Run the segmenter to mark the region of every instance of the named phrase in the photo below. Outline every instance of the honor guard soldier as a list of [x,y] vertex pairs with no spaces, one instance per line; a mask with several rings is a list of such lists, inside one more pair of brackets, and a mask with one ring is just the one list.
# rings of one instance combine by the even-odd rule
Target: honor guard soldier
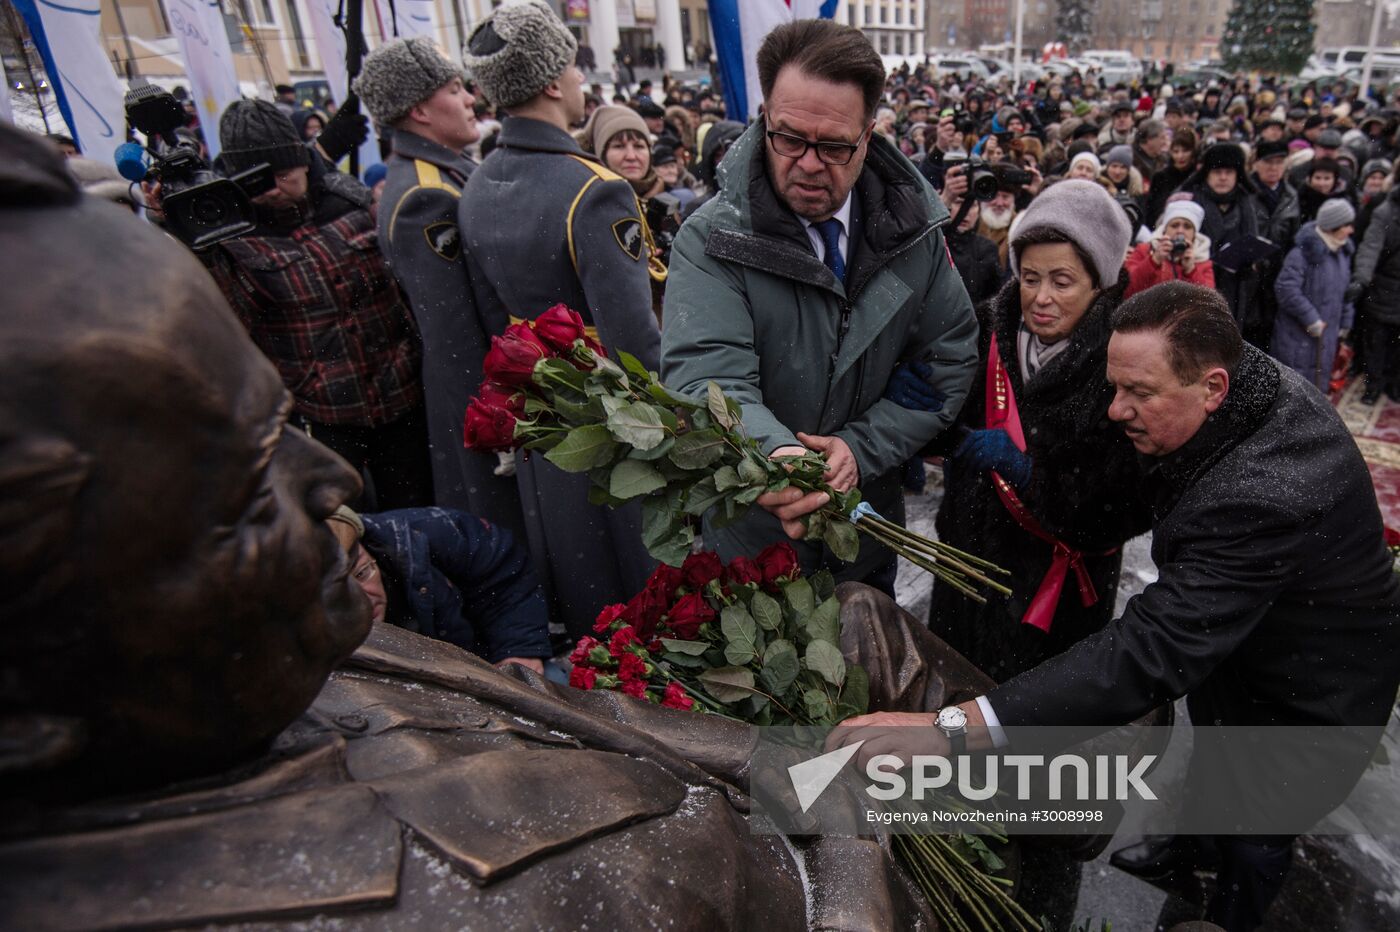
[[476,164],[463,153],[480,135],[473,108],[475,99],[465,85],[462,70],[425,38],[396,39],[371,52],[353,86],[378,126],[392,129],[393,151],[378,214],[379,243],[409,301],[423,335],[423,374],[437,505],[463,510],[508,528],[521,537],[524,532],[512,463],[503,471],[497,457],[465,449],[462,441],[463,412],[481,380],[482,361],[490,340],[472,306],[457,216],[462,191]]
[[[576,41],[555,14],[542,3],[529,2],[499,7],[470,35],[465,61],[484,96],[508,111],[495,150],[473,174],[462,195],[459,217],[466,263],[477,310],[488,332],[500,334],[512,320],[532,319],[559,302],[579,312],[611,356],[627,350],[653,371],[658,367],[659,333],[651,302],[651,279],[666,274],[653,259],[647,228],[631,185],[582,150],[568,131],[584,118],[584,76],[575,65]],[[520,488],[535,565],[554,603],[555,615],[575,637],[588,631],[600,606],[625,600],[642,588],[653,563],[640,541],[640,511],[634,507],[614,511],[587,504],[588,477],[563,473],[538,456],[518,465]]]

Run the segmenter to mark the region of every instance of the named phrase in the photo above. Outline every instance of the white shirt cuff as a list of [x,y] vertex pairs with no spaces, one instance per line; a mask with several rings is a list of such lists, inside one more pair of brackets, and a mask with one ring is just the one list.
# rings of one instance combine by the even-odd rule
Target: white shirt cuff
[[975,700],[979,708],[992,741],[995,748],[1005,747],[1009,742],[995,712],[986,696],[978,696]]

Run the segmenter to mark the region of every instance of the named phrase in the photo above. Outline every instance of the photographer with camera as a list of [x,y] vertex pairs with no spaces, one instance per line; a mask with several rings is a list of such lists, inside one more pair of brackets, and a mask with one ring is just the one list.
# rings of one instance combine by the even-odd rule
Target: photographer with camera
[[380,251],[368,190],[356,179],[332,170],[304,144],[290,119],[273,104],[259,100],[241,100],[229,105],[220,122],[221,164],[234,173],[265,165],[274,172],[274,186],[252,198],[254,221],[251,231],[220,241],[203,255],[213,277],[259,348],[272,361],[296,404],[293,422],[370,476],[377,510],[431,505],[433,496],[420,369],[421,353],[418,330]]
[[1184,195],[1175,200],[1169,200],[1149,242],[1138,244],[1129,254],[1125,264],[1129,279],[1124,299],[1155,285],[1169,281],[1184,281],[1210,288],[1215,286],[1214,268],[1210,258],[1210,239],[1199,232],[1204,220],[1204,208]]

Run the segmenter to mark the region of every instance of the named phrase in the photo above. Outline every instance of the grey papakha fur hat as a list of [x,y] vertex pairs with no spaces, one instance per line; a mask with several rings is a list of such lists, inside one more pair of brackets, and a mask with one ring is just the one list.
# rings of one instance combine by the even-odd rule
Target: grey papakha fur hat
[[463,78],[462,69],[447,58],[425,37],[395,39],[374,50],[364,59],[361,72],[353,82],[353,88],[377,125],[388,127],[398,122],[415,106],[430,97],[454,78]]
[[464,51],[464,62],[486,97],[496,105],[507,108],[524,103],[537,95],[574,63],[578,43],[556,14],[543,3],[532,1],[499,7],[473,32]]

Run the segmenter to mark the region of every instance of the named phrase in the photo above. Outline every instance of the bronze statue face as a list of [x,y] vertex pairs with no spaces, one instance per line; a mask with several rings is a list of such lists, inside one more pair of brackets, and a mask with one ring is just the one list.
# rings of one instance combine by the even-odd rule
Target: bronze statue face
[[[199,262],[181,246],[128,213],[91,199],[69,204],[57,190],[48,204],[18,208],[12,190],[34,191],[33,178],[45,171],[13,130],[0,129],[0,281],[13,283],[17,297],[0,324],[0,520],[0,726],[56,730],[65,737],[17,762],[27,772],[71,764],[111,787],[147,784],[224,767],[256,751],[308,707],[332,668],[364,639],[370,608],[324,518],[358,490],[358,478],[343,461],[286,423],[292,402],[273,367],[253,345]],[[22,175],[23,186],[6,185],[7,163]]]

